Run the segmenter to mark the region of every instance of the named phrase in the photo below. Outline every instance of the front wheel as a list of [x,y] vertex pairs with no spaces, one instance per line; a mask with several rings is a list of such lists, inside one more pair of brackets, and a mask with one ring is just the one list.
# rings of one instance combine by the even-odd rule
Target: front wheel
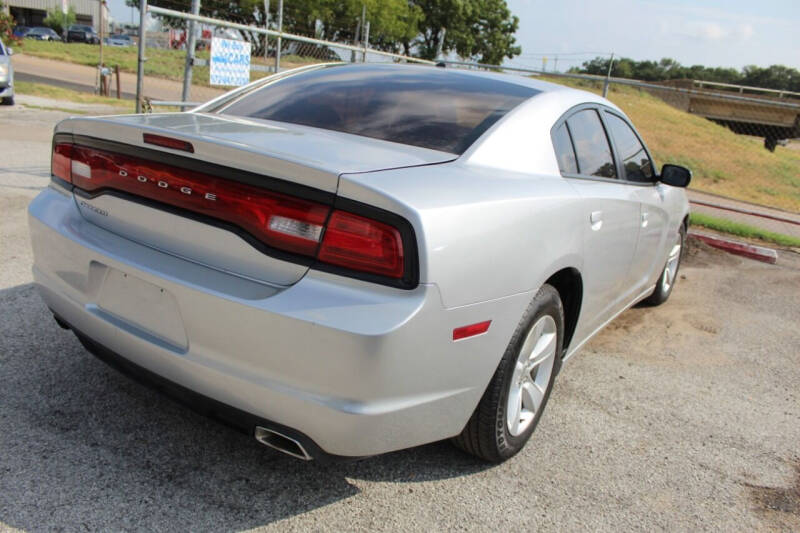
[[686,229],[682,224],[677,237],[672,243],[666,263],[653,292],[649,297],[642,301],[643,305],[654,306],[662,304],[668,299],[672,291],[677,280],[677,275],[683,253],[686,235]]
[[14,105],[14,98],[13,96],[11,97],[6,97],[1,99],[1,101],[2,105],[7,105],[9,106]]
[[560,367],[564,325],[564,314],[561,300],[556,289],[544,284],[528,307],[507,348],[494,375],[477,407],[461,434],[453,439],[454,444],[465,451],[491,462],[502,462],[519,452],[529,439],[539,421],[549,397],[555,377]]

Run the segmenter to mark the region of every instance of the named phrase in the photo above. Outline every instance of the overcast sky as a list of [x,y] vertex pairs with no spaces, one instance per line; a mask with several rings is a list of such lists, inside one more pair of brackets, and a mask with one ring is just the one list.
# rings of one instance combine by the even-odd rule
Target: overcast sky
[[522,55],[510,63],[542,68],[542,55],[548,57],[547,70],[554,67],[555,53],[559,54],[558,69],[563,70],[602,53],[611,53],[639,60],[671,57],[685,65],[728,66],[738,68],[750,64],[762,66],[777,64],[800,68],[800,0],[507,0],[509,7],[520,20],[520,28],[516,35],[518,43],[522,46]]
[[[739,68],[749,64],[764,66],[779,64],[800,68],[800,0],[507,0],[509,7],[521,20],[517,40],[522,47],[522,56],[514,59],[511,64],[541,68],[543,56],[547,57],[547,70],[553,69],[558,53],[558,70],[565,70],[597,55],[611,53],[640,60],[670,57],[685,65],[728,66]],[[125,6],[124,0],[109,0],[112,17],[121,22],[130,23],[133,16],[138,24],[138,11]]]

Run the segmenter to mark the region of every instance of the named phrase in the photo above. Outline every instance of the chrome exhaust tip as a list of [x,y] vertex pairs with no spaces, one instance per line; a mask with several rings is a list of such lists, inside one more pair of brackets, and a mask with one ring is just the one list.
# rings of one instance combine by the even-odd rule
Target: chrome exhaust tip
[[307,452],[300,442],[294,439],[273,430],[259,426],[257,426],[254,433],[255,439],[262,444],[291,456],[302,460],[309,461],[313,459]]

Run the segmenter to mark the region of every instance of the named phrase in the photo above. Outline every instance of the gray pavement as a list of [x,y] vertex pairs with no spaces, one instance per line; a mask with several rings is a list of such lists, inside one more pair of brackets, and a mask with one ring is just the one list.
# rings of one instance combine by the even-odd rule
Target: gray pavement
[[357,462],[325,466],[291,459],[257,444],[254,440],[195,414],[128,380],[87,354],[71,334],[57,328],[31,282],[26,205],[47,180],[51,130],[61,112],[0,109],[0,306],[0,531],[85,530],[216,531],[259,529],[281,531],[599,530],[603,531],[800,530],[800,311],[800,261],[794,258],[776,267],[733,257],[693,243],[671,300],[659,308],[634,308],[617,319],[562,370],[538,430],[522,454],[497,467],[480,463],[442,442]]

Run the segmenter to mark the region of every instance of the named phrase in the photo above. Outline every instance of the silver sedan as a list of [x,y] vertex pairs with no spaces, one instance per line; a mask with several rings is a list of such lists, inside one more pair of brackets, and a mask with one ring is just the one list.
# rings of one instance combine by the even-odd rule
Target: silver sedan
[[654,306],[667,300],[675,283],[687,226],[689,170],[666,164],[658,171],[640,135],[619,107],[593,94],[527,78],[421,66],[336,64],[306,67],[254,82],[187,113],[68,119],[57,125],[53,143],[52,182],[29,206],[36,284],[59,325],[73,330],[88,350],[107,362],[210,415],[227,420],[265,444],[302,459],[367,456],[450,438],[460,448],[490,461],[502,461],[520,451],[535,429],[561,366],[612,318],[639,302]]

